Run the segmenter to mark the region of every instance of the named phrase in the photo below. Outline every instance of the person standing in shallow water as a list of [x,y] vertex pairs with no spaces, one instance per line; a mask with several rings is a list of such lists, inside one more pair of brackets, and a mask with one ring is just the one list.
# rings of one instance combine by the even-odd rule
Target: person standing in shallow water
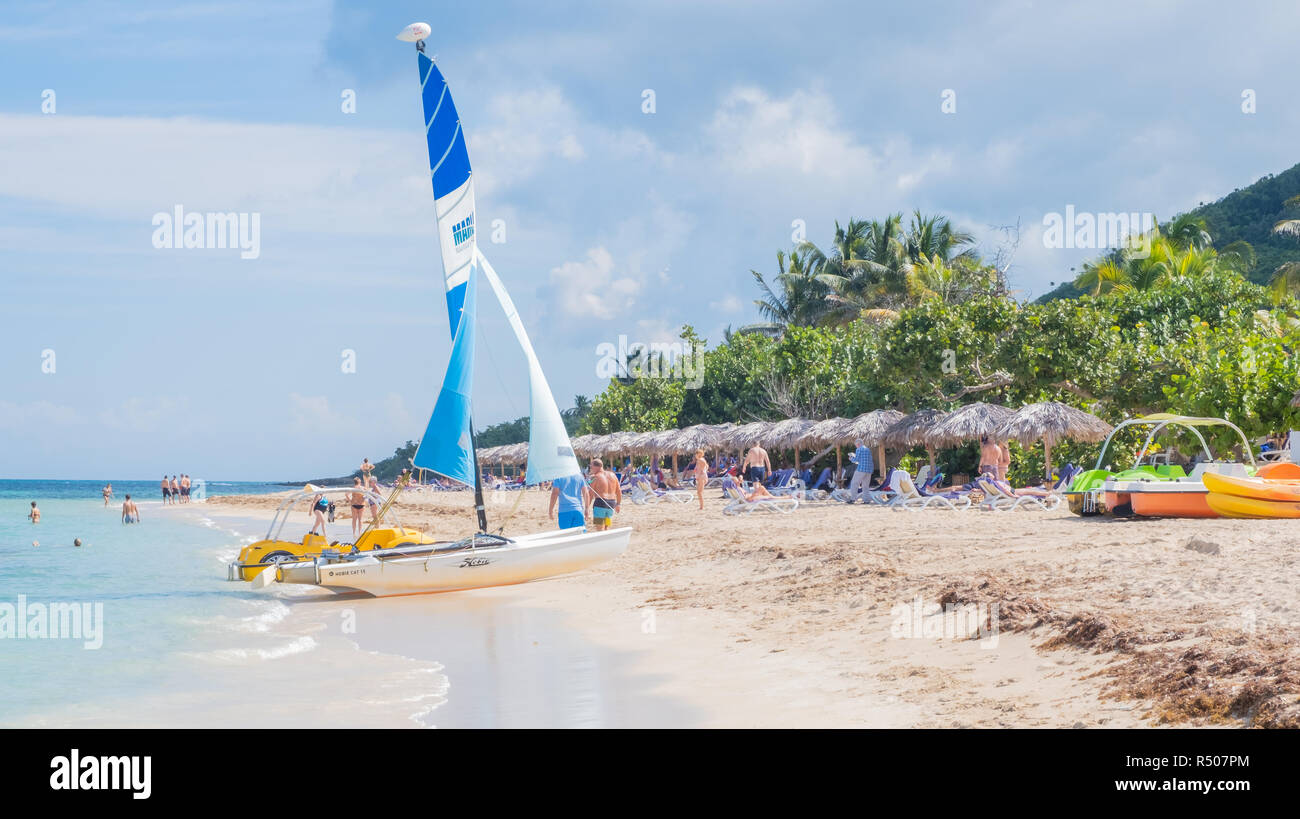
[[39,524],[41,517],[41,513],[35,501],[31,501],[31,510],[27,517],[31,520],[32,524]]
[[127,524],[138,523],[140,520],[139,508],[128,493],[122,507],[122,523]]

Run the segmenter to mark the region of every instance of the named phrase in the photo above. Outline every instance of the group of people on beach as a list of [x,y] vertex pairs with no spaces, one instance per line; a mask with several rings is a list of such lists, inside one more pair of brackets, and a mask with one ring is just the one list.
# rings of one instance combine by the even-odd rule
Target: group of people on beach
[[169,479],[164,475],[161,482],[162,497],[164,505],[190,502],[191,490],[191,478],[187,475],[183,474],[178,477],[174,475]]
[[602,459],[593,457],[589,462],[587,477],[579,474],[559,478],[552,482],[548,518],[556,520],[560,529],[585,528],[589,519],[594,530],[612,529],[614,515],[621,510],[622,490],[618,476],[613,472],[606,469]]
[[[130,494],[126,494],[124,500],[121,511],[121,522],[125,524],[140,523],[140,514],[138,506]],[[102,490],[105,508],[109,505],[115,495],[110,481]],[[169,492],[169,484],[164,476],[163,485],[164,499]],[[186,496],[188,499],[188,479],[186,475]]]
[[[361,535],[365,528],[365,512],[368,506],[371,526],[378,522],[379,505],[374,498],[380,494],[380,486],[374,474],[374,466],[367,458],[363,458],[359,476],[354,476],[352,491],[345,495],[350,508],[350,519],[354,541]],[[313,519],[313,526],[309,534],[326,536],[326,523],[335,521],[336,506],[321,493],[313,498],[311,510]],[[409,480],[409,473],[403,473],[403,480]]]

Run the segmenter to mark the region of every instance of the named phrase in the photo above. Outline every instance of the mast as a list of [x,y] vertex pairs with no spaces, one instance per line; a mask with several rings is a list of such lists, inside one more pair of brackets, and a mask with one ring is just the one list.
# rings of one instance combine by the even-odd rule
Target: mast
[[[445,79],[425,50],[425,39],[432,33],[428,23],[411,23],[398,36],[399,41],[414,42],[416,47],[430,171],[435,199],[435,212],[445,279],[446,299],[451,334],[454,341],[465,318],[467,284],[476,267],[475,195],[466,143],[456,107]],[[487,521],[473,425],[471,415],[468,428],[469,459],[472,464],[476,514],[480,531],[487,532]]]

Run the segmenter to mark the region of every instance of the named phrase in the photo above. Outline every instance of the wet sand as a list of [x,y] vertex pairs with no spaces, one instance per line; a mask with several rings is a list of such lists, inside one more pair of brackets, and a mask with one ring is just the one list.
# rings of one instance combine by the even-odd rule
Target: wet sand
[[[498,601],[555,613],[567,626],[626,658],[625,673],[637,679],[629,701],[653,695],[681,705],[680,724],[719,726],[1107,727],[1191,724],[1296,726],[1298,600],[1291,591],[1290,523],[1279,521],[1080,519],[1065,512],[902,511],[836,504],[806,504],[791,515],[756,512],[744,518],[723,517],[718,492],[708,492],[705,512],[691,504],[624,505],[617,524],[635,527],[630,550],[618,560],[579,575],[497,590],[376,601],[408,625],[393,629],[375,649],[413,657],[421,618],[444,618],[467,608],[491,610]],[[450,540],[473,528],[467,493],[410,492],[402,499],[402,522]],[[545,493],[489,493],[489,518],[510,534],[547,528]],[[279,500],[265,497],[210,500],[210,513],[267,515]],[[297,536],[311,525],[301,511],[285,531]],[[346,521],[330,530],[333,538],[350,539]],[[932,615],[940,603],[966,607]],[[987,630],[970,636],[975,619]]]

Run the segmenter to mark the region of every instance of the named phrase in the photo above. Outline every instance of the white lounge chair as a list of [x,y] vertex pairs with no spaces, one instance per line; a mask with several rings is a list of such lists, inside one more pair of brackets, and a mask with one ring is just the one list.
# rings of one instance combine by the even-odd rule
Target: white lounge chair
[[1031,495],[1019,495],[1005,482],[984,475],[976,479],[976,483],[985,495],[985,499],[978,505],[982,509],[993,511],[1012,511],[1023,508],[1047,511],[1055,510],[1061,502],[1061,496],[1054,493],[1045,496]]
[[939,494],[925,494],[919,491],[908,473],[901,469],[895,469],[890,477],[889,491],[891,496],[885,504],[895,510],[906,510],[913,511],[934,507],[947,509],[953,511],[968,509],[971,504],[969,496],[950,497]]
[[793,496],[769,497],[764,497],[753,500],[749,500],[739,485],[729,480],[723,482],[723,490],[729,502],[722,512],[727,515],[748,514],[756,510],[772,511],[787,514],[794,512],[798,507],[800,502],[798,498]]
[[638,505],[653,504],[665,499],[680,503],[686,503],[690,501],[693,493],[686,490],[657,490],[646,478],[641,478],[633,482],[630,492],[631,500]]

